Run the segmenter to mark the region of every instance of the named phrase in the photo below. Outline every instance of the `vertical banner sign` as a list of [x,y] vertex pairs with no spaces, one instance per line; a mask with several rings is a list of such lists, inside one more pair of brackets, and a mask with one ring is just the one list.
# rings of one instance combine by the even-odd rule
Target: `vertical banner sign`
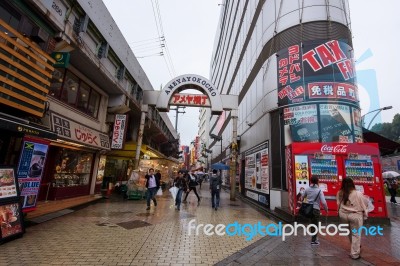
[[20,188],[20,194],[22,198],[22,207],[23,211],[30,211],[35,209],[40,186],[40,184],[44,169],[49,143],[48,141],[39,140],[28,138],[24,138],[21,155],[17,171],[17,176]]
[[113,131],[111,148],[114,149],[123,149],[124,142],[127,124],[127,115],[117,114],[115,116],[114,126]]

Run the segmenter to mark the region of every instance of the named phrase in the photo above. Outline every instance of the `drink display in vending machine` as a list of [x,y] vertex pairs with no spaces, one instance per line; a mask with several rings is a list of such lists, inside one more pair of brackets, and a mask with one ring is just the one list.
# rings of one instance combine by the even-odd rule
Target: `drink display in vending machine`
[[[337,216],[337,207],[336,196],[341,187],[342,180],[347,177],[353,179],[357,190],[362,192],[371,200],[375,207],[373,211],[369,213],[369,217],[374,217],[387,218],[386,203],[381,172],[378,144],[373,143],[293,143],[286,148],[287,175],[287,180],[289,196],[289,208],[293,215],[297,215],[300,204],[299,199],[301,195],[308,186],[311,176],[317,176],[319,180],[319,186],[324,193],[328,206],[328,216]],[[325,215],[324,211],[320,211]]]

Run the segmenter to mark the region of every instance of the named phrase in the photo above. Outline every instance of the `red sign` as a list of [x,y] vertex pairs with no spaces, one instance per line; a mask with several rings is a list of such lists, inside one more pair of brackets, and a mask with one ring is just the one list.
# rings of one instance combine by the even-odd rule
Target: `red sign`
[[347,151],[347,149],[348,145],[334,145],[336,146],[330,145],[326,145],[326,144],[321,147],[321,152],[336,153],[344,153],[344,155]]
[[210,107],[211,105],[207,95],[199,94],[179,94],[179,93],[173,95],[170,100],[170,105],[180,105],[187,106],[206,107]]
[[312,99],[324,98],[343,99],[354,101],[358,101],[358,93],[356,85],[346,83],[328,82],[313,82],[308,84],[308,90],[309,98]]

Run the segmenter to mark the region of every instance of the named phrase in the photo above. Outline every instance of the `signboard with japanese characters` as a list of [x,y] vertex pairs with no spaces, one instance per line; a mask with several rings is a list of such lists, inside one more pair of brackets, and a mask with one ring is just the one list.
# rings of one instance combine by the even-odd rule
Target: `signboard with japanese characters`
[[56,132],[58,135],[60,137],[90,146],[103,149],[110,149],[109,138],[108,136],[96,130],[89,128],[86,126],[64,117],[60,115],[55,113],[51,113],[51,120],[52,130]]
[[116,114],[115,117],[113,131],[111,148],[114,149],[123,149],[123,148],[125,137],[127,126],[127,115],[121,114]]
[[355,71],[353,59],[353,50],[347,43],[336,40],[325,41],[327,42],[314,41],[293,45],[278,52],[277,55],[278,95],[278,103],[280,106],[295,103],[299,103],[310,100],[333,99],[355,102],[358,102],[358,91],[355,82]]
[[211,105],[207,95],[201,94],[186,94],[176,93],[171,97],[169,105],[189,106],[202,107],[210,107]]
[[284,49],[277,53],[278,63],[278,101],[279,105],[286,105],[290,103],[297,103],[305,101],[305,92],[303,78],[303,70],[301,52],[301,45],[297,44]]

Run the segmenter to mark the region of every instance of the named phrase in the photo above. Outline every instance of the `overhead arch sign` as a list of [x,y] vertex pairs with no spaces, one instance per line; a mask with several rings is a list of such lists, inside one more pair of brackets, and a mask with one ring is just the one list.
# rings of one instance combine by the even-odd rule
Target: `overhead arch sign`
[[[179,101],[185,101],[184,105],[189,106],[199,106],[199,105],[195,97],[192,102],[191,102],[190,98],[196,96],[183,96],[179,93],[185,90],[192,89],[197,90],[208,96],[207,105],[210,105],[212,114],[219,114],[223,111],[223,107],[222,103],[221,96],[215,86],[207,79],[201,76],[193,74],[187,74],[176,77],[165,85],[163,89],[160,93],[157,101],[156,108],[160,111],[168,111],[171,104],[174,100],[177,106],[178,96],[173,96],[177,94],[181,97]],[[204,95],[200,102],[204,102]]]

